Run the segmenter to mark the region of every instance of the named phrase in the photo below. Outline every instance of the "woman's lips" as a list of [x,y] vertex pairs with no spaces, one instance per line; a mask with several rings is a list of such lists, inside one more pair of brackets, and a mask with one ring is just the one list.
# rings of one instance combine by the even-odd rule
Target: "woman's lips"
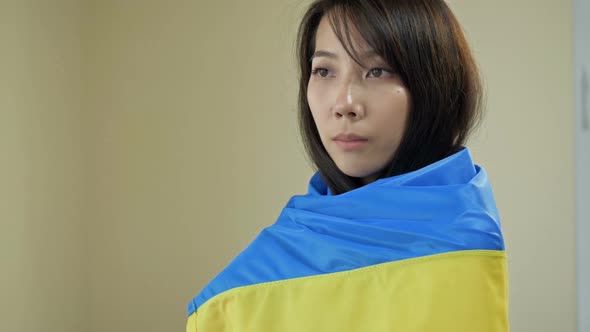
[[347,141],[341,140],[334,140],[336,144],[345,150],[355,150],[360,149],[364,147],[368,144],[368,140],[364,139],[366,140],[345,140]]

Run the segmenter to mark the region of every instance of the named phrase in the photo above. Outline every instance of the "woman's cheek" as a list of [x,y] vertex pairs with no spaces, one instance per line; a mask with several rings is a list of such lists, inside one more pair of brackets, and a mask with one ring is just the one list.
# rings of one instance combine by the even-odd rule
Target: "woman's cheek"
[[308,102],[315,119],[317,115],[318,116],[328,108],[329,108],[328,101],[330,99],[328,89],[318,84],[315,84],[310,86],[308,90]]

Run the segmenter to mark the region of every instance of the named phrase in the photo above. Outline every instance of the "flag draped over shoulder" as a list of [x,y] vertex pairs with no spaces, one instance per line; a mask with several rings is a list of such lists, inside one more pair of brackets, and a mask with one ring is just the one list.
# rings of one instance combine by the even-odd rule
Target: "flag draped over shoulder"
[[435,331],[440,332],[483,331],[508,332],[508,284],[506,255],[499,217],[485,169],[473,164],[468,148],[464,148],[455,154],[416,171],[379,180],[340,195],[333,195],[317,171],[310,180],[308,194],[291,197],[275,223],[268,227],[190,302],[187,332],[234,331],[278,331],[282,332],[321,331]]

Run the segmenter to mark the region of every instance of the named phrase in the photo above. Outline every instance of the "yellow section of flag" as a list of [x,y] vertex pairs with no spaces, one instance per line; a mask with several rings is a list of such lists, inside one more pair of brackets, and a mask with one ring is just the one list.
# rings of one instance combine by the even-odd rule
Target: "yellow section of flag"
[[507,259],[505,251],[495,250],[464,250],[426,256],[375,265],[348,271],[263,283],[231,289],[210,299],[188,318],[187,332],[292,332],[327,331],[350,332],[357,331],[378,332],[393,331],[410,332],[414,331],[459,332],[509,332]]

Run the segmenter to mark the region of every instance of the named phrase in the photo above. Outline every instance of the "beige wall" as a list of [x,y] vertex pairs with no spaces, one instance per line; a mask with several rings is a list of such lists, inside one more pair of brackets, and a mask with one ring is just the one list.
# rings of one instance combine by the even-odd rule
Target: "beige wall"
[[[274,0],[212,2],[147,0],[61,1],[0,1],[0,36],[7,36],[0,57],[3,78],[0,82],[0,144],[2,156],[0,196],[2,253],[10,257],[0,276],[2,290],[11,301],[1,300],[0,331],[183,331],[187,302],[264,227],[272,223],[291,195],[305,192],[311,171],[301,150],[295,121],[296,77],[292,56],[295,28],[306,1]],[[472,45],[487,82],[489,115],[472,147],[476,160],[487,168],[496,193],[510,257],[512,331],[574,331],[573,128],[572,124],[571,1],[486,2],[478,1],[451,1]]]
[[75,0],[35,1],[11,1],[1,0],[0,6],[0,331],[83,331],[87,312],[86,260],[83,230],[84,222],[84,185],[81,146],[80,4]]

